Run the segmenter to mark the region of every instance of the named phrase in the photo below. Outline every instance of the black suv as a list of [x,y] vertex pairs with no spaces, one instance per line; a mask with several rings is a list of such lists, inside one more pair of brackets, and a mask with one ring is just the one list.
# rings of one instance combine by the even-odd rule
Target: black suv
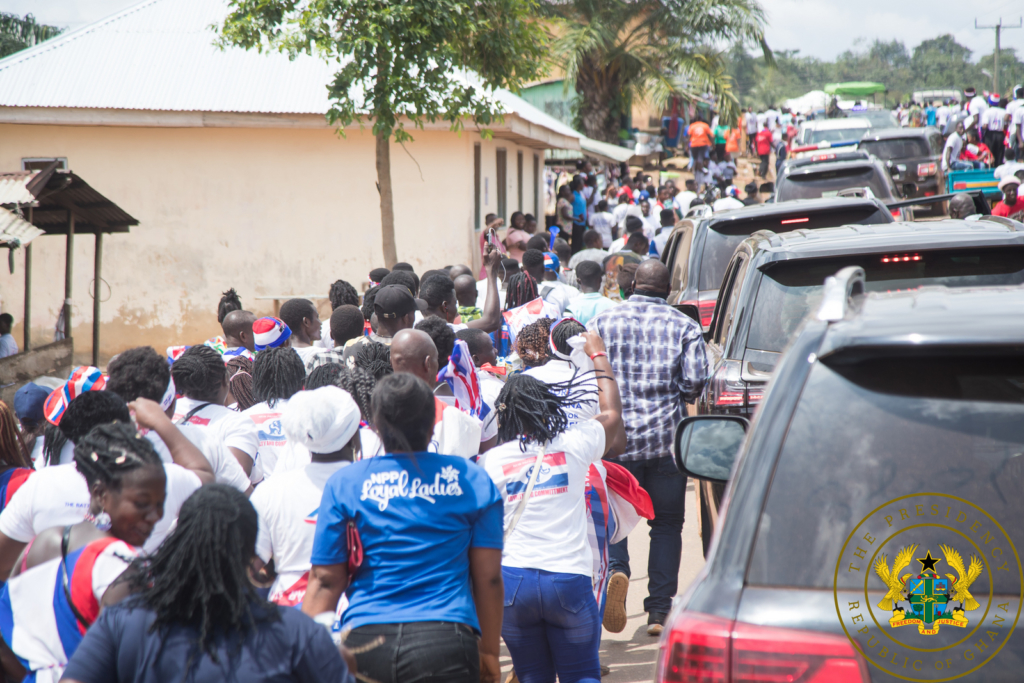
[[[824,150],[808,159],[797,159],[785,162],[777,179],[773,201],[777,203],[798,199],[827,198],[868,191],[887,206],[899,202],[903,192],[897,188],[884,163],[876,157],[859,152],[829,152]],[[891,207],[891,215],[898,220],[913,220],[912,208]]]
[[[1017,626],[1022,604],[1020,553],[1024,548],[1024,343],[1024,287],[937,288],[863,293],[870,285],[859,268],[847,267],[830,280],[815,311],[795,337],[779,365],[751,427],[739,416],[685,417],[676,430],[676,463],[686,475],[721,483],[729,478],[722,519],[701,575],[675,603],[662,636],[657,681],[792,681],[796,683],[918,680],[1021,681],[1024,662],[1024,633]],[[1018,275],[978,275],[978,280],[1021,281]],[[954,258],[981,265],[986,256],[975,253]]]
[[831,227],[846,224],[877,224],[894,222],[892,216],[882,201],[869,198],[834,198],[788,202],[783,204],[766,203],[679,221],[667,241],[661,259],[671,272],[671,291],[667,302],[679,306],[696,307],[705,332],[712,320],[719,287],[730,259],[738,244],[758,230],[770,230],[779,233],[789,230]]
[[[941,167],[941,159],[944,143],[941,133],[934,127],[900,128],[880,130],[873,129],[862,137],[858,149],[874,155],[884,162],[895,184],[905,189],[905,198],[928,197],[945,193],[946,180]],[[947,214],[945,203],[931,205],[930,209],[935,216]]]
[[[955,220],[795,231],[787,233],[758,232],[741,242],[729,262],[716,305],[717,311],[706,337],[711,375],[695,405],[697,414],[724,414],[750,417],[761,400],[767,383],[781,355],[807,314],[819,306],[826,276],[846,266],[859,266],[865,271],[868,291],[892,292],[936,284],[954,287],[1024,283],[1024,232],[987,218],[975,221]],[[701,532],[706,552],[717,517],[722,488],[703,482],[698,488],[701,511]]]

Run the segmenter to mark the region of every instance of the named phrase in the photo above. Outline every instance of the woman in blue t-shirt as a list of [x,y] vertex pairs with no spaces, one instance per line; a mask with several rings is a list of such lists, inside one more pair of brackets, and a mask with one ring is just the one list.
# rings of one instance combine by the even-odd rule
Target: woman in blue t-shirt
[[302,610],[313,617],[334,610],[344,590],[350,603],[342,618],[342,629],[351,629],[345,645],[355,651],[359,674],[380,683],[397,683],[410,679],[468,683],[499,681],[499,637],[502,620],[502,498],[484,470],[464,458],[426,452],[435,423],[435,400],[428,384],[408,373],[397,373],[380,380],[371,399],[372,418],[387,455],[358,461],[331,476],[325,487],[318,514],[308,586]]

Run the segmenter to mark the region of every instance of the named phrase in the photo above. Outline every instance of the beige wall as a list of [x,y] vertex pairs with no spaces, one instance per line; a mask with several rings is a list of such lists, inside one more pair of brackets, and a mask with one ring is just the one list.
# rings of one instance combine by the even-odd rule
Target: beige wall
[[[544,195],[542,183],[543,178],[544,150],[517,146],[506,139],[495,138],[488,140],[478,140],[481,145],[481,223],[486,213],[498,213],[497,188],[497,150],[502,148],[506,149],[506,225],[512,213],[518,210],[524,213],[536,215],[534,203],[534,186],[538,186],[540,214],[544,213]],[[517,151],[523,151],[523,186],[522,203],[519,202],[517,167]],[[539,173],[535,178],[533,170],[533,158],[535,154],[539,157],[538,162]]]
[[[104,237],[103,294],[101,360],[134,345],[149,344],[161,351],[168,345],[200,342],[220,332],[215,316],[219,293],[233,286],[238,290],[246,307],[260,314],[271,313],[272,301],[256,301],[257,295],[326,294],[331,282],[342,277],[361,289],[369,270],[383,264],[373,139],[368,131],[352,130],[342,139],[329,129],[225,128],[163,128],[0,124],[0,170],[19,170],[22,157],[67,157],[71,169],[141,222],[129,233]],[[415,265],[418,271],[473,259],[473,143],[481,140],[474,132],[414,131],[415,142],[391,148],[398,257]],[[44,236],[34,242],[32,337],[34,347],[50,341],[63,296],[64,237]],[[73,291],[76,358],[82,362],[91,356],[93,236],[76,237]],[[518,207],[515,164],[517,149],[524,150],[524,211],[532,211],[532,151],[505,140],[483,140],[483,173],[490,176],[490,204],[496,204],[494,147],[508,149],[509,214]],[[23,316],[24,258],[18,255],[16,274],[0,271],[0,309],[14,314],[16,339]]]

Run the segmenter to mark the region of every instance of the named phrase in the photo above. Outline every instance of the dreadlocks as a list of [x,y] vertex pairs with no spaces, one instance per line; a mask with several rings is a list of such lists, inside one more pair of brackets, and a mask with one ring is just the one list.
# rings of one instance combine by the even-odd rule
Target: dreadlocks
[[353,286],[346,281],[339,279],[332,284],[329,291],[329,299],[333,310],[343,305],[348,305],[359,306],[359,297],[357,292]]
[[516,350],[525,365],[532,367],[540,366],[547,362],[549,355],[548,349],[549,331],[555,321],[551,318],[542,318],[523,327],[515,338]]
[[69,441],[76,444],[96,426],[116,422],[131,424],[131,416],[126,403],[121,397],[111,391],[87,391],[74,399],[69,403],[60,422],[60,428]]
[[233,287],[224,292],[219,302],[218,309],[218,323],[222,324],[227,314],[233,311],[243,309],[242,303],[239,296]]
[[564,409],[586,399],[595,393],[595,389],[581,389],[576,381],[576,377],[566,382],[547,384],[529,375],[515,374],[507,380],[497,399],[498,420],[499,424],[498,435],[500,444],[518,439],[521,450],[525,452],[528,443],[548,443],[567,429],[569,423]]
[[569,339],[577,335],[584,333],[586,329],[582,324],[575,320],[569,319],[563,319],[552,326],[550,333],[551,343],[558,352],[565,355],[571,355],[572,349],[568,343]]
[[43,432],[43,452],[44,460],[47,465],[56,465],[60,464],[60,454],[68,440],[59,426],[47,422]]
[[31,468],[32,464],[26,451],[26,445],[18,429],[12,409],[4,402],[0,402],[0,467],[6,468],[11,467],[24,467]]
[[172,365],[171,370],[178,392],[188,398],[201,401],[215,400],[226,380],[226,370],[221,354],[206,345],[197,345],[186,350]]
[[524,271],[520,271],[508,277],[506,287],[505,312],[523,305],[539,297],[536,282],[529,274]]
[[200,488],[181,505],[176,528],[150,558],[138,558],[128,572],[130,585],[142,603],[156,614],[150,632],[165,631],[176,626],[189,626],[198,630],[197,642],[185,666],[185,678],[202,652],[218,663],[215,644],[220,637],[244,636],[255,629],[257,621],[278,620],[280,614],[257,594],[249,579],[248,568],[253,555],[258,526],[257,513],[244,494],[230,486],[212,484]]
[[253,361],[246,357],[236,356],[229,361],[226,365],[229,378],[229,387],[232,395],[235,399],[239,411],[243,411],[258,403],[253,394]]
[[268,348],[259,353],[254,364],[253,377],[253,396],[259,402],[266,401],[272,409],[279,400],[289,398],[302,389],[305,378],[305,367],[299,355],[290,347]]
[[374,302],[376,294],[380,290],[380,285],[372,287],[363,295],[363,304],[361,308],[361,311],[365,320],[369,322],[374,313]]
[[109,363],[106,390],[115,393],[128,403],[140,397],[155,401],[159,403],[167,390],[170,378],[170,369],[166,360],[151,347],[137,347],[121,353]]
[[[139,436],[129,420],[98,425],[77,441],[74,454],[75,466],[85,479],[91,492],[98,482],[112,490],[120,490],[125,475],[142,467],[154,467],[163,472],[162,461],[149,440]],[[100,396],[109,392],[87,392],[83,397],[92,394]]]
[[354,359],[355,366],[367,371],[377,382],[384,377],[393,373],[391,362],[390,347],[376,342],[367,342],[359,346]]
[[306,381],[306,389],[311,390],[325,386],[337,386],[347,391],[353,398],[359,407],[362,419],[368,423],[372,422],[371,417],[371,398],[376,382],[372,375],[364,369],[358,367],[348,368],[338,363],[329,363],[318,367],[311,372]]

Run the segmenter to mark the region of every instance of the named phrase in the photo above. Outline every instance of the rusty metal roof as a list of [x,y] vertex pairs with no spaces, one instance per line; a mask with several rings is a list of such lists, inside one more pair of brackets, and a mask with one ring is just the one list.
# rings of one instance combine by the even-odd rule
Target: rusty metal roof
[[138,221],[71,171],[57,171],[55,163],[43,171],[8,173],[0,173],[0,205],[9,210],[17,210],[18,206],[32,206],[32,224],[48,234],[67,234],[69,211],[75,212],[75,233],[97,233],[128,232],[130,226],[138,225]]

